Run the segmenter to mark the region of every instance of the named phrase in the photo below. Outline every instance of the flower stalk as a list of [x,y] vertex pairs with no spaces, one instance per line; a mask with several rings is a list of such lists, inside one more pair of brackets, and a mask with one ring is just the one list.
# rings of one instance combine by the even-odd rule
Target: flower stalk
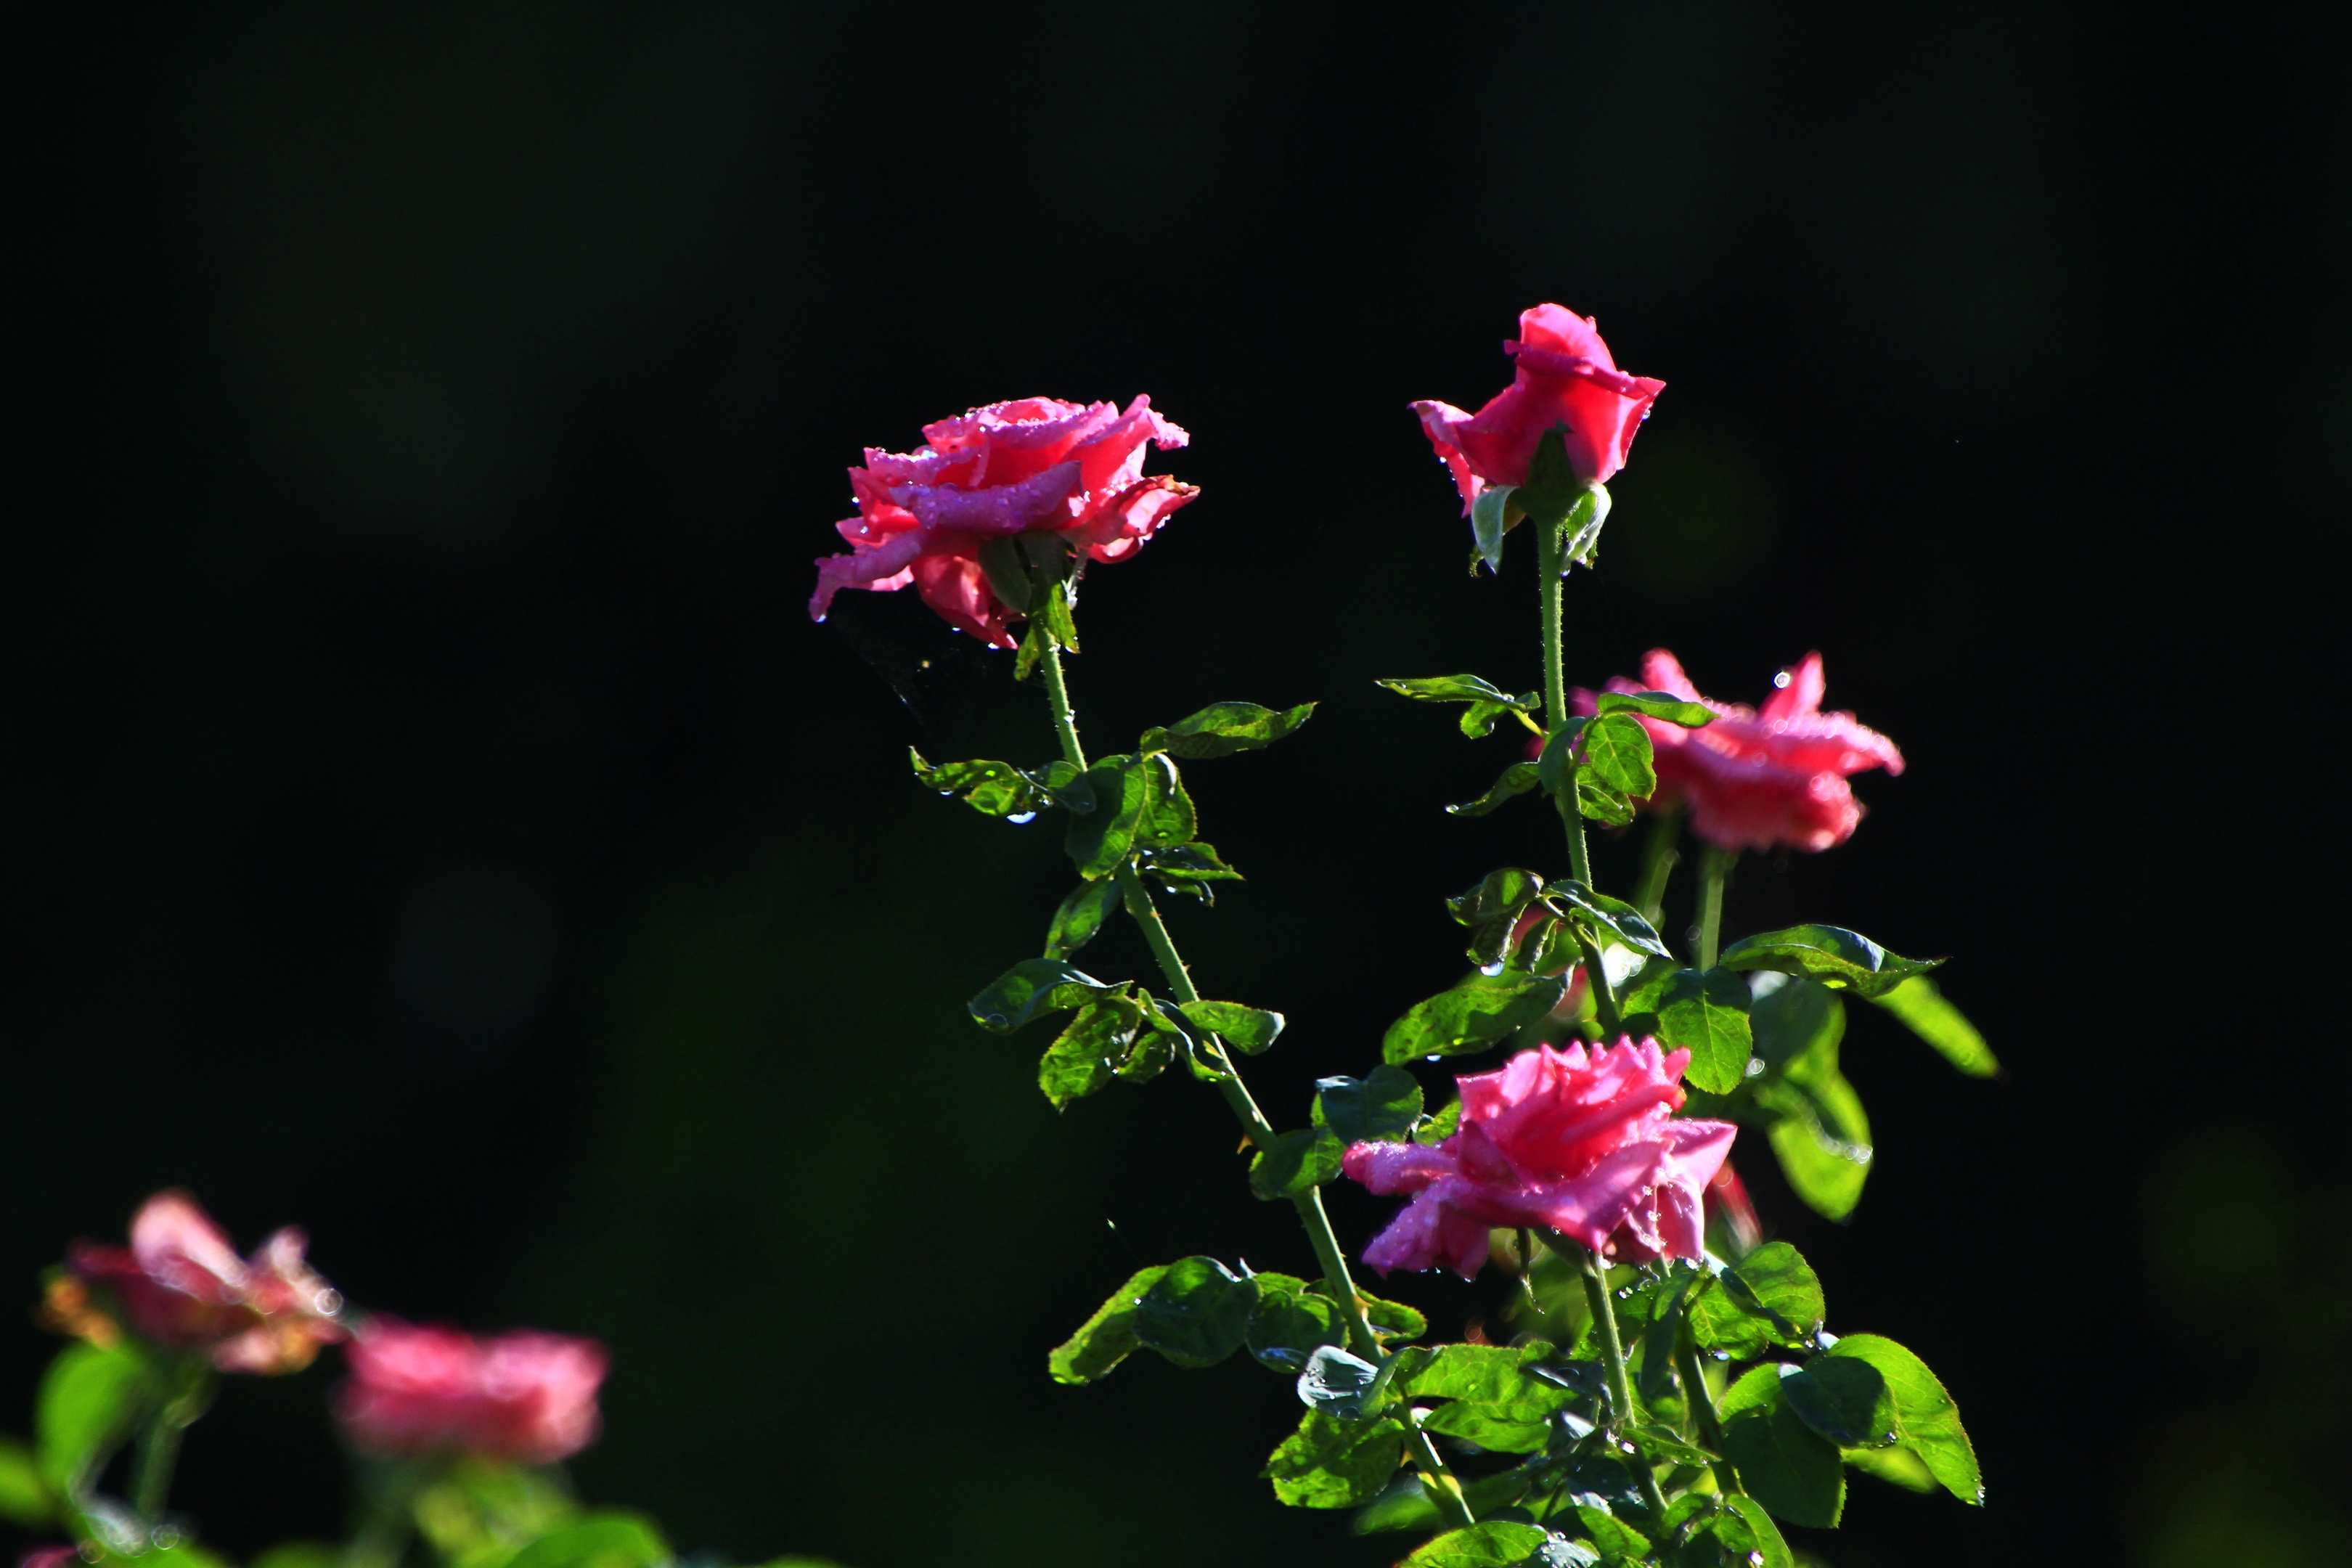
[[[1599,1253],[1546,1231],[1547,1244],[1566,1254],[1580,1255],[1582,1281],[1603,1360],[1615,1426],[1621,1431],[1633,1424],[1636,1409],[1607,1279],[1607,1264]],[[1645,1504],[1662,1520],[1667,1508],[1650,1463],[1638,1458],[1633,1466]]]
[[1727,1495],[1743,1491],[1734,1467],[1725,1454],[1723,1434],[1692,1330],[1686,1318],[1679,1326],[1676,1342],[1676,1360],[1699,1444],[1718,1457],[1710,1463],[1719,1490]]
[[[1356,1353],[1377,1363],[1388,1359],[1371,1326],[1317,1187],[1310,1187],[1292,1200],[1326,1280],[1346,1319],[1350,1345]],[[1114,872],[1125,908],[1140,929],[1177,1003],[1197,1002],[1201,996],[1147,888],[1130,862]],[[1270,1152],[1279,1138],[1249,1091],[1223,1040],[1210,1034],[1219,1075],[1215,1086],[1254,1145]],[[1407,1425],[1416,1466],[1423,1474],[1425,1486],[1452,1521],[1465,1526],[1475,1521],[1465,1498],[1433,1444],[1408,1410]],[[1041,659],[1051,714],[1066,761],[1082,772],[1087,766],[1056,645],[1047,639]]]
[[1698,869],[1697,967],[1703,971],[1714,969],[1718,955],[1724,889],[1731,868],[1738,858],[1737,852],[1709,845],[1703,851]]

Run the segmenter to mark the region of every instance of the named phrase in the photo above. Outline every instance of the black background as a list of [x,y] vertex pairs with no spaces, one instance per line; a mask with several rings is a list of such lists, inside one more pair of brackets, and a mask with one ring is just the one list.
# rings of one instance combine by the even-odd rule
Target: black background
[[[1265,1373],[1134,1363],[1084,1391],[1049,1384],[1043,1354],[1134,1266],[1196,1251],[1305,1268],[1288,1215],[1248,1199],[1214,1096],[1174,1079],[1053,1114],[1030,1084],[1036,1039],[981,1036],[961,1001],[1033,943],[1068,877],[1046,828],[1005,828],[916,789],[903,753],[1050,755],[1041,697],[906,595],[848,595],[823,627],[802,606],[861,446],[912,447],[925,420],[1004,396],[1152,397],[1195,441],[1160,464],[1205,490],[1137,561],[1088,577],[1073,688],[1097,750],[1218,698],[1325,705],[1274,752],[1193,769],[1206,833],[1252,879],[1175,928],[1208,991],[1286,1010],[1293,1030],[1253,1075],[1278,1122],[1300,1121],[1312,1078],[1367,1067],[1386,1021],[1459,971],[1441,899],[1503,862],[1558,869],[1543,812],[1446,820],[1510,755],[1369,682],[1461,668],[1533,684],[1535,608],[1523,543],[1500,581],[1469,579],[1456,501],[1403,405],[1419,395],[1475,406],[1508,379],[1498,342],[1538,299],[1596,314],[1622,364],[1670,383],[1616,492],[1601,571],[1570,584],[1570,674],[1590,683],[1668,645],[1712,696],[1755,701],[1779,666],[1822,648],[1832,700],[1901,742],[1911,771],[1860,782],[1873,815],[1847,847],[1741,868],[1729,930],[1824,918],[1929,954],[2010,1066],[2006,1084],[1963,1081],[1881,1017],[1858,1018],[1846,1052],[1882,1152],[1851,1225],[1814,1220],[1748,1155],[1759,1203],[1823,1272],[1833,1327],[1895,1334],[1943,1373],[1985,1458],[1987,1508],[1856,1483],[1845,1531],[1800,1542],[1837,1563],[2340,1561],[2347,1341],[2338,782],[2328,756],[2352,309],[2345,34],[2316,8],[1537,6],[940,11],[858,7],[239,6],[174,23],[16,13],[8,787],[0,1273],[20,1282],[165,1182],[192,1184],[245,1245],[292,1220],[355,1301],[412,1316],[594,1333],[614,1350],[606,1438],[574,1466],[588,1497],[653,1509],[683,1547],[904,1564],[1384,1563],[1395,1546],[1276,1504],[1253,1472],[1296,1408]],[[192,1439],[177,1498],[230,1553],[342,1525],[323,1405],[334,1357],[301,1378],[234,1385]],[[18,1433],[48,1342],[21,1316],[0,1337]],[[1454,1333],[1487,1293],[1420,1279],[1398,1286]],[[1096,973],[1145,973],[1124,931],[1087,953]],[[1385,1208],[1348,1189],[1333,1204],[1351,1246]]]

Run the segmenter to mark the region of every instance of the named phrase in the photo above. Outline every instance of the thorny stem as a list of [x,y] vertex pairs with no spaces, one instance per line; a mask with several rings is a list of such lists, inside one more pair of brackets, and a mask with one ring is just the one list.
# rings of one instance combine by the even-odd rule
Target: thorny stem
[[1677,847],[1681,813],[1675,806],[1664,806],[1654,814],[1652,828],[1644,846],[1642,868],[1632,901],[1654,928],[1662,928],[1664,892],[1672,872],[1680,858]]
[[[1687,1319],[1679,1326],[1676,1352],[1677,1364],[1700,1445],[1719,1456],[1725,1453],[1722,1431]],[[1727,1495],[1742,1491],[1735,1468],[1727,1458],[1718,1458],[1711,1465],[1719,1490]]]
[[[1293,1201],[1328,1284],[1347,1318],[1350,1342],[1357,1353],[1377,1363],[1385,1359],[1321,1200],[1319,1188],[1310,1187]],[[1115,873],[1128,911],[1142,931],[1179,1005],[1201,999],[1149,890],[1130,862],[1123,862]],[[1248,1090],[1222,1039],[1211,1035],[1220,1075],[1215,1085],[1251,1141],[1262,1151],[1272,1151],[1278,1137]],[[1475,1522],[1465,1499],[1433,1445],[1407,1410],[1415,1461],[1438,1505],[1462,1527]],[[1087,764],[1056,647],[1048,639],[1041,660],[1053,721],[1066,760],[1082,771]]]
[[[1633,1423],[1635,1408],[1623,1351],[1607,1281],[1607,1264],[1599,1254],[1566,1237],[1558,1238],[1557,1249],[1581,1254],[1583,1284],[1601,1344],[1616,1427],[1621,1431]],[[1637,1458],[1633,1466],[1645,1502],[1657,1517],[1663,1519],[1667,1506],[1648,1461]]]
[[1738,857],[1737,851],[1723,849],[1709,844],[1702,853],[1698,871],[1697,967],[1703,971],[1714,968],[1718,955],[1723,895],[1727,878]]
[[[1538,569],[1547,734],[1557,731],[1569,719],[1562,650],[1563,541],[1559,524],[1538,522]],[[1591,879],[1589,853],[1571,775],[1563,771],[1561,788],[1554,798],[1563,824],[1572,879],[1590,888]]]

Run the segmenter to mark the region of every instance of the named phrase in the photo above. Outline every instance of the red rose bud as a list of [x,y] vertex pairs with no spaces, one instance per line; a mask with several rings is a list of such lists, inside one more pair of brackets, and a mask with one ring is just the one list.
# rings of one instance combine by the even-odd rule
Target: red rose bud
[[1562,427],[1565,452],[1577,477],[1590,483],[1603,483],[1624,467],[1635,435],[1664,382],[1620,373],[1594,322],[1555,304],[1541,304],[1520,314],[1520,339],[1506,342],[1504,351],[1516,358],[1515,382],[1473,416],[1441,401],[1413,403],[1432,444],[1451,470],[1467,513],[1479,494],[1488,487],[1525,485],[1535,448],[1546,432]]
[[[1644,717],[1640,721],[1652,737],[1659,788],[1650,805],[1687,805],[1693,832],[1724,850],[1791,848],[1818,852],[1851,837],[1864,813],[1847,781],[1852,774],[1878,767],[1898,775],[1906,764],[1894,742],[1860,724],[1852,713],[1819,711],[1824,688],[1822,658],[1817,652],[1775,677],[1775,690],[1759,710],[1702,698],[1670,651],[1657,648],[1644,658],[1643,686],[1616,677],[1607,684],[1610,691],[1659,690],[1706,706],[1717,717],[1703,728],[1688,729]],[[1571,705],[1583,715],[1594,712],[1595,693],[1572,690]]]
[[239,1258],[222,1232],[187,1193],[167,1190],[150,1198],[133,1219],[128,1248],[78,1242],[68,1252],[66,1273],[75,1281],[110,1291],[131,1331],[167,1350],[205,1352],[221,1371],[268,1375],[299,1370],[314,1360],[319,1345],[341,1341],[341,1298],[304,1260],[305,1237],[298,1228],[277,1231],[250,1261]]
[[1146,443],[1166,451],[1188,444],[1188,434],[1150,409],[1148,397],[1139,396],[1123,414],[1109,403],[1082,405],[1039,397],[992,405],[924,427],[925,447],[901,456],[867,448],[865,466],[848,470],[860,515],[835,525],[853,552],[820,560],[810,615],[822,622],[836,592],[846,587],[891,592],[913,583],[925,602],[957,628],[1008,649],[1014,645],[1006,626],[1034,606],[1007,601],[1003,573],[993,582],[982,552],[992,542],[1026,534],[1046,535],[1097,562],[1128,559],[1198,490],[1166,476],[1141,475]]
[[589,1340],[524,1330],[481,1341],[452,1328],[415,1326],[376,1315],[353,1338],[345,1353],[352,1375],[336,1393],[336,1415],[353,1445],[364,1451],[397,1457],[462,1453],[531,1465],[553,1464],[589,1445],[600,1427],[596,1394],[608,1367],[607,1352]]
[[1343,1172],[1376,1194],[1413,1194],[1407,1207],[1363,1250],[1363,1262],[1384,1276],[1396,1268],[1424,1270],[1443,1262],[1470,1279],[1488,1256],[1488,1232],[1494,1226],[1549,1227],[1617,1262],[1643,1263],[1664,1257],[1700,1258],[1703,1249],[1701,1193],[1727,1155],[1738,1130],[1728,1123],[1673,1118],[1685,1096],[1677,1082],[1690,1057],[1685,1048],[1663,1056],[1654,1041],[1622,1039],[1614,1047],[1539,1047],[1516,1056],[1496,1071],[1457,1079],[1463,1106],[1458,1131],[1433,1148],[1408,1142],[1359,1142],[1345,1152]]

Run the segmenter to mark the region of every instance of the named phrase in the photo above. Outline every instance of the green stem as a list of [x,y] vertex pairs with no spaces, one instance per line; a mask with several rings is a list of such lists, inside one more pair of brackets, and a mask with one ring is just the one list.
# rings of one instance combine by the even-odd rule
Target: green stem
[[178,1402],[168,1403],[148,1424],[139,1436],[133,1479],[133,1505],[139,1514],[151,1527],[162,1518],[168,1500],[170,1487],[185,1426],[178,1419]]
[[1475,1519],[1457,1479],[1450,1474],[1429,1435],[1422,1428],[1419,1413],[1407,1401],[1402,1410],[1416,1465],[1423,1473],[1424,1491],[1432,1496],[1454,1527],[1466,1528],[1475,1523]]
[[[1319,1188],[1311,1187],[1292,1200],[1328,1284],[1346,1317],[1351,1346],[1357,1353],[1377,1363],[1385,1359],[1321,1199]],[[1148,889],[1129,860],[1115,872],[1127,911],[1141,930],[1175,999],[1181,1005],[1201,998]],[[1272,1151],[1279,1137],[1253,1098],[1221,1038],[1209,1035],[1221,1073],[1215,1086],[1254,1144],[1262,1151]],[[1056,647],[1049,640],[1042,658],[1052,716],[1066,760],[1082,770],[1087,765]],[[1415,1458],[1429,1489],[1464,1527],[1475,1521],[1467,1503],[1428,1436],[1412,1422]]]
[[1577,939],[1594,1005],[1596,1021],[1602,1032],[1604,1043],[1613,1043],[1622,1027],[1621,1015],[1614,991],[1608,979],[1600,949],[1580,931]]
[[1654,928],[1661,927],[1664,891],[1672,871],[1680,860],[1677,847],[1681,819],[1679,807],[1663,805],[1654,812],[1652,827],[1644,847],[1642,868],[1632,900]]
[[365,1517],[359,1531],[342,1554],[343,1568],[395,1568],[406,1552],[414,1529],[413,1504],[426,1478],[416,1462],[397,1462],[373,1471],[365,1491]]
[[[1718,1455],[1725,1454],[1723,1434],[1687,1318],[1678,1330],[1676,1359],[1699,1444]],[[1742,1491],[1734,1468],[1728,1458],[1717,1458],[1711,1465],[1719,1490],[1727,1495]]]
[[[1563,541],[1559,524],[1538,522],[1538,568],[1547,733],[1557,731],[1569,719],[1562,647]],[[1561,788],[1553,798],[1563,823],[1572,879],[1589,888],[1591,884],[1591,866],[1581,815],[1577,807],[1572,772],[1563,769]]]
[[[1599,1254],[1566,1237],[1559,1237],[1557,1249],[1566,1252],[1572,1247],[1582,1254],[1584,1288],[1601,1344],[1616,1427],[1621,1430],[1633,1423],[1635,1407],[1623,1350],[1607,1282],[1607,1264]],[[1662,1519],[1667,1507],[1650,1464],[1637,1458],[1633,1466],[1646,1504]]]
[[1697,966],[1702,971],[1714,969],[1718,954],[1724,888],[1730,870],[1738,858],[1738,852],[1708,845],[1702,853],[1699,868]]

